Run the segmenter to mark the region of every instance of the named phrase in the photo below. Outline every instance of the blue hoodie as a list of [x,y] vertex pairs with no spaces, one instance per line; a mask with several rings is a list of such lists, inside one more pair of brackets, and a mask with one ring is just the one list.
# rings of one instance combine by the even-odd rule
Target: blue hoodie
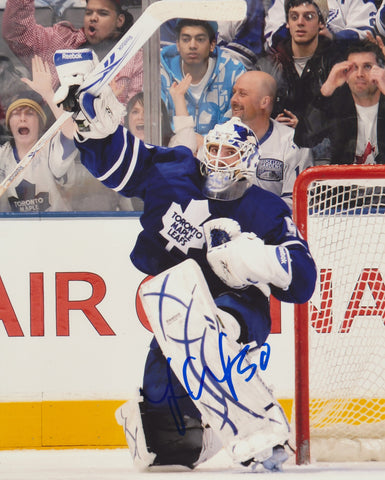
[[[235,82],[240,75],[247,70],[242,63],[234,59],[225,51],[216,46],[211,56],[215,61],[215,66],[211,76],[204,89],[198,103],[188,90],[186,97],[188,112],[194,119],[196,132],[203,135],[213,128],[216,124],[225,122],[231,118],[231,110],[230,101],[232,94],[232,89]],[[175,113],[173,101],[169,92],[170,86],[175,80],[179,82],[184,77],[181,68],[181,58],[175,44],[164,47],[161,51],[161,82],[162,98],[166,105],[171,121]]]

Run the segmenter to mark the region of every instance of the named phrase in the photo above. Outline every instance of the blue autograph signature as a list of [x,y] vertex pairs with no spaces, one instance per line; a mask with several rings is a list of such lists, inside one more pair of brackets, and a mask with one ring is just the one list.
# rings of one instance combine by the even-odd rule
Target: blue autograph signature
[[[232,377],[234,368],[236,368],[236,373],[242,375],[249,372],[249,376],[243,380],[248,383],[254,375],[257,369],[257,365],[253,363],[243,366],[243,362],[249,350],[250,345],[246,345],[232,360],[229,356],[225,362],[223,347],[223,339],[227,335],[220,331],[218,344],[221,364],[223,372],[223,376],[221,379],[213,373],[209,366],[203,364],[203,368],[199,384],[199,388],[196,394],[192,391],[188,378],[188,369],[196,358],[193,356],[188,356],[185,361],[183,367],[183,373],[184,385],[188,393],[193,400],[197,400],[201,397],[204,385],[206,374],[210,375],[217,383],[227,383],[230,392],[235,401],[238,401],[238,397],[235,391]],[[262,347],[266,347],[266,351],[261,352],[260,360],[261,360],[260,366],[261,370],[266,370],[270,355],[270,345],[266,343]]]
[[[226,335],[222,332],[219,337],[219,346],[221,354],[223,373],[223,378],[217,378],[206,364],[203,368],[198,393],[194,395],[187,377],[187,370],[196,358],[192,356],[187,357],[184,363],[184,386],[187,392],[185,395],[177,395],[174,388],[172,378],[171,357],[167,357],[167,376],[168,380],[163,393],[158,399],[150,398],[142,392],[144,396],[150,403],[157,404],[167,401],[177,429],[180,435],[184,435],[186,428],[182,413],[180,409],[178,401],[189,396],[194,400],[198,400],[201,396],[203,390],[205,378],[207,374],[211,375],[218,383],[227,383],[235,401],[237,401],[237,396],[233,386],[232,378],[234,365],[236,365],[236,374],[243,374],[250,370],[249,374],[245,381],[250,381],[258,367],[255,363],[250,364],[242,368],[242,363],[250,348],[249,344],[245,346],[233,360],[228,356],[226,364],[223,354],[223,337]],[[259,367],[262,371],[266,370],[270,358],[271,348],[268,343],[264,343],[260,350],[260,362]]]
[[[199,401],[216,415],[222,419],[222,428],[226,423],[233,431],[235,435],[238,431],[237,426],[229,414],[231,404],[257,418],[264,418],[261,414],[255,411],[238,399],[236,387],[241,388],[241,382],[249,382],[256,374],[258,367],[250,358],[252,347],[248,344],[236,352],[234,356],[226,355],[226,334],[220,331],[220,327],[217,318],[210,315],[203,315],[202,333],[191,335],[189,326],[196,321],[202,309],[195,310],[195,304],[200,305],[199,292],[195,292],[196,284],[191,291],[191,297],[183,300],[168,287],[168,274],[159,289],[145,294],[149,296],[157,297],[158,321],[163,337],[157,340],[175,343],[175,347],[180,351],[179,356],[172,359],[172,348],[167,358],[167,380],[163,394],[158,399],[150,398],[142,392],[147,401],[158,404],[167,403],[179,432],[182,436],[185,431],[182,409],[179,405],[183,403],[183,399],[190,397],[193,401]],[[182,333],[174,337],[167,332],[171,320],[164,313],[166,301],[169,308],[176,301],[178,315],[174,315],[176,319],[181,319],[183,323],[176,332]],[[260,370],[266,370],[270,357],[271,349],[269,343],[264,343],[260,349],[259,366]],[[172,361],[184,363],[176,363],[180,374],[180,384],[174,384],[175,375],[172,369]],[[216,348],[215,344],[214,331],[218,336],[218,343]],[[202,396],[204,390],[207,394],[205,400]]]

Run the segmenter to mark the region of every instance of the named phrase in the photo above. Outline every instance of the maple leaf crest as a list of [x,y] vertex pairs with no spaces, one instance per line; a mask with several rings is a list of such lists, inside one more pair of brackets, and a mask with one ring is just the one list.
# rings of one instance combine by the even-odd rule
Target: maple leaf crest
[[191,200],[184,212],[179,204],[173,202],[165,214],[162,218],[164,228],[159,232],[168,242],[165,248],[169,252],[174,246],[187,255],[189,248],[202,248],[205,242],[204,234],[202,224],[210,215],[207,200]]

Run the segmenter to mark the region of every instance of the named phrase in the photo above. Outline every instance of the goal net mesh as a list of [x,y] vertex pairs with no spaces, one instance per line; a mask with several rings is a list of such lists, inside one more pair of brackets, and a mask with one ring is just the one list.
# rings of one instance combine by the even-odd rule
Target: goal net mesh
[[309,359],[308,381],[309,397],[310,445],[312,458],[319,461],[356,460],[385,460],[385,178],[357,178],[333,179],[332,174],[334,167],[330,167],[332,178],[314,179],[307,185],[306,198],[297,199],[306,210],[307,239],[318,270],[318,280],[314,294],[307,308]]

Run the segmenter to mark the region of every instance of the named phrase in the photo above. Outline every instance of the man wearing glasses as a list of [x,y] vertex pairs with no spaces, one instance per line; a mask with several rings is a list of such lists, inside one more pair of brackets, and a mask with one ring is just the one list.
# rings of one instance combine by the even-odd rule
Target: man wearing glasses
[[[277,96],[272,115],[276,120],[296,129],[298,121],[302,119],[309,105],[319,93],[320,86],[325,82],[333,65],[342,59],[342,53],[331,39],[321,33],[325,28],[329,12],[326,0],[286,0],[285,4],[286,20],[286,28],[289,33],[289,37],[278,44],[275,51],[268,54],[257,62],[257,69],[268,73],[274,77],[277,83]],[[329,157],[328,144],[324,143],[313,147],[313,155],[316,163],[320,162]]]

